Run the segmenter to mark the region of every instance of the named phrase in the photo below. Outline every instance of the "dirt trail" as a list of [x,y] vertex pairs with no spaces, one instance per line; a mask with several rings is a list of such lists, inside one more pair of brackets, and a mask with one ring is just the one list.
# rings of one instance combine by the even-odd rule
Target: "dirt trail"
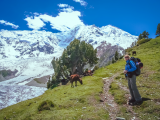
[[109,87],[112,82],[113,82],[114,78],[120,74],[121,73],[116,73],[116,74],[109,78],[102,78],[104,82],[104,86],[103,89],[104,91],[102,95],[101,93],[101,100],[103,100],[102,104],[104,105],[102,106],[106,106],[107,103],[109,106],[109,110],[108,108],[110,118],[112,119],[110,120],[115,120],[117,116],[116,116],[118,111],[118,107],[117,103],[114,102],[114,98],[109,92],[110,87],[109,89]]
[[[118,104],[114,101],[114,96],[113,96],[109,93],[110,85],[114,80],[114,78],[118,76],[120,74],[119,72],[117,73],[111,77],[109,78],[102,78],[104,83],[104,85],[103,90],[104,90],[102,94],[101,95],[101,104],[109,113],[110,119],[112,120],[116,120],[116,117],[120,117],[121,116],[117,116],[117,114],[119,110]],[[129,106],[127,102],[127,104],[122,105],[127,108],[128,112],[132,113],[134,117],[133,116],[132,120],[140,120],[136,117],[136,113],[134,113],[133,109],[132,111],[132,106]],[[120,82],[119,84],[120,88],[124,90],[129,92],[129,89],[128,91],[127,87],[122,86]],[[125,96],[128,102],[129,99],[129,96],[131,95],[127,94],[125,95],[127,96]],[[105,106],[108,104],[108,107]]]

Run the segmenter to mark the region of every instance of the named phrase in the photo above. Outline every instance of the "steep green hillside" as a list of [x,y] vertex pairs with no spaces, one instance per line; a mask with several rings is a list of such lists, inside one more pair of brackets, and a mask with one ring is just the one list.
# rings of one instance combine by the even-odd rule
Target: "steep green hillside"
[[[138,55],[133,57],[139,57],[144,64],[141,75],[137,77],[137,84],[138,88],[143,100],[143,103],[139,106],[135,106],[132,108],[135,113],[132,117],[135,116],[140,119],[145,120],[149,119],[152,120],[156,120],[160,119],[160,37],[157,38],[152,40],[146,43],[139,45],[141,46],[136,46],[132,48],[132,51],[136,51]],[[123,74],[119,74],[121,75],[117,76],[113,84],[117,83],[116,86],[118,83],[119,89],[118,87],[114,89],[114,87],[110,87],[114,90],[111,90],[111,93],[114,93],[117,89],[122,90],[125,92],[128,92],[123,97],[121,96],[114,95],[115,99],[115,102],[117,97],[122,100],[124,98],[129,99],[125,97],[130,93],[124,88],[128,88],[128,84]],[[129,117],[128,114],[130,113],[127,107],[124,108],[124,106],[126,103],[122,105],[117,102],[118,105],[121,110],[119,115],[126,118],[127,119],[131,119],[130,115]],[[119,66],[123,62],[124,61],[120,61],[120,63],[119,63],[114,64]]]
[[[128,97],[125,96],[129,94],[124,88],[127,88],[127,80],[125,80],[123,73],[125,62],[123,59],[118,61],[115,63],[105,67],[100,68],[96,70],[93,77],[91,76],[84,77],[83,80],[84,84],[82,85],[78,84],[79,87],[71,88],[70,84],[63,86],[55,87],[57,88],[47,90],[44,94],[38,97],[28,100],[19,103],[0,110],[0,119],[8,119],[10,118],[14,120],[45,120],[43,119],[52,120],[67,120],[65,119],[72,120],[78,120],[82,119],[86,120],[90,119],[91,120],[106,120],[110,119],[109,113],[111,113],[110,109],[106,110],[101,105],[101,97],[100,95],[103,91],[102,87],[104,86],[102,78],[109,77],[114,76],[112,75],[118,74],[118,75],[110,86],[110,91],[109,89],[110,94],[114,96],[114,101],[117,105],[117,112],[111,114],[116,114],[117,117],[123,117],[129,120],[134,117],[144,120],[150,119],[151,120],[155,120],[160,119],[160,37],[157,38],[151,40],[148,42],[132,48],[132,49],[137,52],[137,57],[141,59],[144,64],[143,70],[141,75],[137,77],[137,85],[141,95],[144,101],[140,106],[136,106],[129,108],[126,104]],[[49,108],[51,109],[38,112],[38,106],[41,102],[46,100],[50,100],[57,106]],[[105,107],[110,108],[107,102]]]
[[[24,101],[19,103],[0,110],[0,120],[4,119],[8,119],[10,118],[16,120],[22,120],[26,118],[26,120],[39,120],[43,119],[58,120],[66,120],[66,117],[68,120],[77,119],[88,119],[86,118],[95,119],[108,119],[109,117],[108,113],[105,109],[98,106],[100,102],[100,98],[99,94],[102,93],[102,89],[103,83],[101,77],[96,77],[98,76],[90,77],[91,76],[83,78],[83,86],[78,83],[78,87],[72,88],[71,87],[69,83],[69,85],[61,86],[55,88],[51,90],[48,90],[42,95],[33,99]],[[56,106],[51,108],[50,110],[38,111],[38,106],[41,102],[47,100],[49,100],[53,102]]]

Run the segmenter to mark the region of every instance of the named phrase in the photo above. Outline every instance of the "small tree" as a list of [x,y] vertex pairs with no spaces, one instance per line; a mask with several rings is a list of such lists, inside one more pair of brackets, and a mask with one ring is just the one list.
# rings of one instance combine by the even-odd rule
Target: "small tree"
[[134,42],[135,46],[137,45],[137,41]]
[[47,83],[47,88],[48,90],[51,86],[50,76],[49,79]]
[[149,34],[149,33],[145,31],[142,33],[143,37],[144,38],[148,38]]
[[114,56],[112,59],[112,63],[115,63]]
[[160,22],[157,26],[156,35],[160,36]]
[[140,40],[144,37],[143,36],[140,32],[139,38],[138,36],[138,40]]
[[88,72],[88,68],[86,68],[85,72]]
[[94,70],[97,70],[99,67],[96,65],[94,68]]
[[117,51],[116,50],[115,57],[115,61],[119,60],[118,59],[118,55],[119,55]]

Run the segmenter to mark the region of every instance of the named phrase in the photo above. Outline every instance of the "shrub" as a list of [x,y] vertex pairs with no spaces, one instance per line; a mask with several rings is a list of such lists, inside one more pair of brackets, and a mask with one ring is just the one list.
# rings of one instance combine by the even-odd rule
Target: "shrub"
[[46,110],[50,110],[50,107],[55,107],[55,105],[52,101],[48,100],[41,102],[39,106],[38,107],[38,111]]
[[151,39],[152,38],[146,39],[144,38],[140,40],[136,43],[138,44],[139,44],[139,45],[150,41]]
[[95,65],[94,70],[96,70],[100,67],[96,66]]
[[84,71],[87,72],[88,72],[88,68]]

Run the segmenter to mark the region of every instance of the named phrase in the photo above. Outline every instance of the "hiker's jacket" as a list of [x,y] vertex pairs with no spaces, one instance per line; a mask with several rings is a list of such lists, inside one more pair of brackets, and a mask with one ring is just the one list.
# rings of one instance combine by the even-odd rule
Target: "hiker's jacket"
[[[137,69],[135,63],[131,60],[127,60],[126,63],[125,70],[129,71],[127,72],[132,72],[136,70]],[[130,66],[129,64],[130,61]],[[127,74],[126,75],[127,77]]]

